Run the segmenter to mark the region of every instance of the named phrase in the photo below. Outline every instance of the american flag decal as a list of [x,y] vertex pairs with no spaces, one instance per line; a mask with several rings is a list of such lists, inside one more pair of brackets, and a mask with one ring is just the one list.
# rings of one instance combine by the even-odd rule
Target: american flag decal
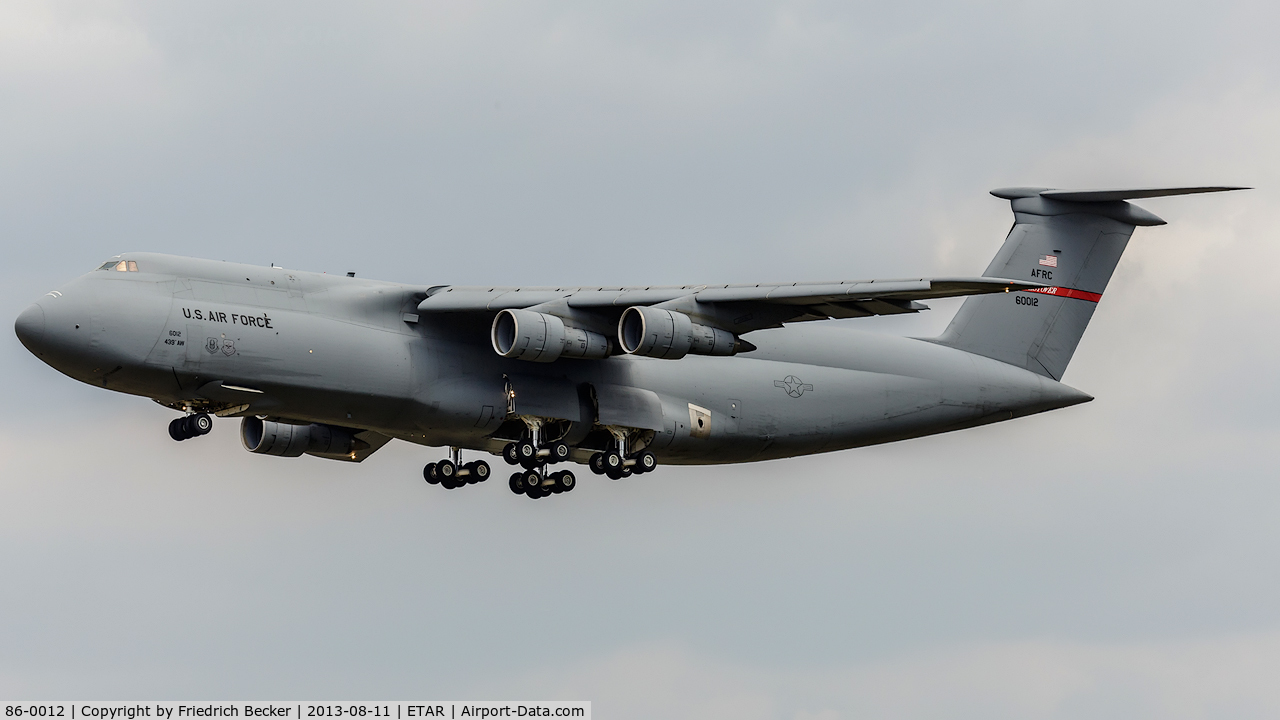
[[1057,267],[1058,259],[1056,255],[1045,255],[1039,259],[1039,265],[1050,267]]

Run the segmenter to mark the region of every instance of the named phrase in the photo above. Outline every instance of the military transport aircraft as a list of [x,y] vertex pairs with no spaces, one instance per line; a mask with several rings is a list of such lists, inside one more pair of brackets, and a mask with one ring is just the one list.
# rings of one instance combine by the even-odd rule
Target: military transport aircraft
[[[553,466],[570,460],[614,479],[653,471],[658,464],[738,463],[833,451],[977,426],[1086,402],[1092,397],[1059,382],[1135,227],[1165,222],[1126,200],[1238,189],[1229,186],[1161,189],[1073,191],[1007,187],[991,194],[1011,201],[1016,223],[982,277],[666,287],[500,287],[418,286],[148,253],[123,254],[42,297],[18,317],[15,330],[22,343],[43,361],[74,379],[120,392],[142,395],[184,414],[168,426],[175,441],[208,434],[215,417],[239,417],[242,443],[252,453],[361,461],[394,438],[448,449],[448,457],[424,467],[426,481],[451,489],[486,480],[492,471],[484,460],[462,461],[463,450],[499,454],[518,469],[508,479],[511,491],[536,498],[574,489],[575,474]],[[903,338],[801,321],[919,312],[925,300],[969,295],[944,333],[936,338]]]

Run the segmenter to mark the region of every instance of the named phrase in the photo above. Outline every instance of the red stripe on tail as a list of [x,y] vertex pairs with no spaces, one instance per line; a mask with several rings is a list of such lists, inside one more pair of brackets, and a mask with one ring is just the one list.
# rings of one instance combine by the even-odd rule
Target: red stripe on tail
[[1102,298],[1101,294],[1068,288],[1060,287],[1047,287],[1045,288],[1029,289],[1024,292],[1030,292],[1071,298],[1084,300],[1096,303]]

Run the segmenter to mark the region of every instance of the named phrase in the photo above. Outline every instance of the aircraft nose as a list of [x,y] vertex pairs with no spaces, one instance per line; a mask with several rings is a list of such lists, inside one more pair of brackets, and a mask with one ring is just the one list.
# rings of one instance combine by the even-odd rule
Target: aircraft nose
[[21,342],[33,353],[38,353],[39,349],[44,338],[46,326],[44,309],[39,304],[33,304],[23,311],[18,317],[15,323],[15,332]]

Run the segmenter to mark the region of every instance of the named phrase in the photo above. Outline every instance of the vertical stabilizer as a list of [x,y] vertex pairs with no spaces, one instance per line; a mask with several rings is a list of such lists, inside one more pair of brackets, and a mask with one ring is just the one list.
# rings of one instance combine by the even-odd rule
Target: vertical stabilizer
[[968,297],[946,331],[933,341],[1011,364],[1060,381],[1135,227],[1166,224],[1159,217],[1128,203],[1127,199],[1243,189],[1231,186],[1157,189],[1072,191],[1037,188],[1009,188],[992,191],[992,195],[1010,200],[1016,221],[1004,244],[983,275],[1049,284],[1047,290]]

